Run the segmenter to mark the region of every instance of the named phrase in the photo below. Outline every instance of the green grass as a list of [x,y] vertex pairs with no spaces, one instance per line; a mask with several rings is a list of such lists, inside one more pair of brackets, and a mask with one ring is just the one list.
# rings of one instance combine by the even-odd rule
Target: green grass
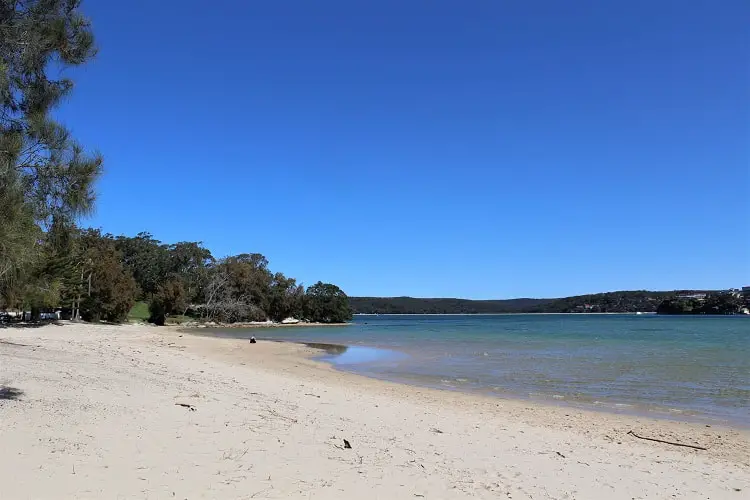
[[137,302],[130,311],[128,315],[128,320],[133,321],[147,321],[150,315],[148,305],[146,302]]

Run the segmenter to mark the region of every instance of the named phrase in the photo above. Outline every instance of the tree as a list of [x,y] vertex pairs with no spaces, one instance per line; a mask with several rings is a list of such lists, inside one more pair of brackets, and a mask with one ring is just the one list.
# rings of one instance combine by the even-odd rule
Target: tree
[[215,260],[208,249],[204,248],[200,242],[179,242],[179,243],[168,246],[171,272],[180,277],[185,289],[188,302],[196,302],[200,300],[203,290],[207,283],[209,270],[210,266],[214,264]]
[[122,255],[116,248],[113,238],[106,236],[102,236],[98,230],[85,230],[80,237],[81,288],[85,290],[81,306],[81,316],[88,321],[99,321],[120,322],[126,319],[128,313],[135,303],[137,286],[131,273],[122,265]]
[[276,273],[273,277],[270,287],[269,294],[269,299],[268,316],[275,321],[281,321],[290,317],[301,318],[304,310],[304,287],[296,284],[295,278],[287,278],[281,273]]
[[118,236],[115,241],[117,248],[123,255],[123,262],[133,275],[140,289],[140,298],[150,298],[157,290],[158,285],[167,279],[171,270],[169,248],[147,232],[141,232],[134,237]]
[[220,260],[209,269],[205,288],[203,293],[205,302],[197,308],[203,317],[222,322],[251,321],[261,321],[266,319],[269,304],[272,276],[267,267],[268,263],[267,259],[260,254],[241,254]]
[[39,258],[40,230],[50,226],[53,219],[72,221],[92,210],[94,198],[93,186],[101,171],[102,159],[99,155],[88,155],[63,126],[51,119],[50,113],[72,90],[73,82],[67,78],[53,79],[48,76],[48,69],[53,63],[56,74],[68,67],[84,64],[96,54],[90,22],[79,11],[80,0],[0,0],[0,288],[15,286],[24,278],[24,269]]
[[353,316],[347,295],[336,285],[319,282],[307,289],[305,297],[305,309],[306,319],[314,322],[329,323],[338,323],[350,321]]
[[742,298],[731,293],[708,293],[704,299],[696,298],[674,298],[666,299],[657,307],[657,314],[688,314],[729,315],[739,313],[743,305]]
[[185,288],[181,279],[175,276],[158,286],[156,292],[153,296],[149,305],[150,316],[149,321],[158,325],[164,325],[167,317],[176,313],[180,315],[184,313],[188,303],[187,301],[188,297]]
[[262,254],[241,254],[236,256],[225,258],[221,264],[224,268],[228,276],[228,288],[229,296],[233,299],[238,299],[253,307],[252,320],[262,320],[266,318],[269,305],[269,295],[272,275],[268,268],[268,261]]

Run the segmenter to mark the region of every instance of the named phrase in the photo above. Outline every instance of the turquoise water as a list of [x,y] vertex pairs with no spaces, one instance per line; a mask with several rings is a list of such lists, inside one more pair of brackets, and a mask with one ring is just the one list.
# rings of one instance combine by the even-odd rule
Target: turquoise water
[[344,370],[384,379],[440,388],[555,401],[562,403],[680,418],[698,418],[750,426],[750,317],[733,316],[573,315],[406,316],[358,316],[350,327],[309,327],[213,331],[218,335],[245,338],[254,334],[257,338],[335,344],[349,347],[325,355],[321,358]]

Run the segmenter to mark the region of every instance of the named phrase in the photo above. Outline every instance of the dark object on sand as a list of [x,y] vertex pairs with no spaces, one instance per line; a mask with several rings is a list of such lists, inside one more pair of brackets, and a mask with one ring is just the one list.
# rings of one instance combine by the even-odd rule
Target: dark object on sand
[[196,411],[196,408],[192,405],[184,403],[175,403],[175,405],[183,407],[189,409],[189,411]]
[[254,344],[257,343],[256,339],[253,335],[250,339],[250,343]]
[[344,444],[344,448],[347,449],[351,449],[352,447],[348,440],[344,439],[343,440]]
[[685,447],[691,448],[699,450],[707,450],[707,448],[699,446],[693,445],[674,442],[653,438],[640,436],[636,434],[631,430],[627,434],[633,435],[635,437],[640,439],[652,441],[676,446]]

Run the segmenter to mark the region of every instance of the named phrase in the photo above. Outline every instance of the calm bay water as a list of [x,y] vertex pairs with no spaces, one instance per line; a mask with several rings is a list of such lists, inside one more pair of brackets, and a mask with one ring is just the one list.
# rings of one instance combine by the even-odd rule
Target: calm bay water
[[384,379],[440,388],[551,400],[571,404],[666,416],[701,418],[750,426],[750,318],[737,316],[695,316],[685,317],[645,315],[500,315],[475,316],[358,316],[352,325],[341,327],[311,327],[210,331],[224,336],[338,344],[349,347],[322,357],[340,369]]

